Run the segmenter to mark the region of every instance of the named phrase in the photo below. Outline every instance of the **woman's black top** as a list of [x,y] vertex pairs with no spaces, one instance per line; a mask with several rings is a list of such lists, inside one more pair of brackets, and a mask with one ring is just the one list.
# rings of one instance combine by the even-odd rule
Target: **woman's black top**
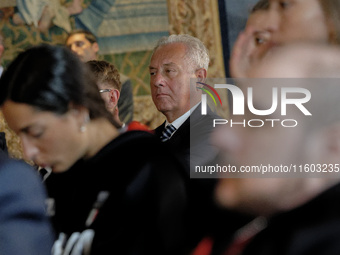
[[174,156],[172,152],[153,135],[143,131],[129,131],[117,137],[103,148],[93,158],[80,160],[64,173],[52,174],[45,182],[49,196],[54,203],[54,214],[52,220],[57,233],[64,232],[69,238],[74,231],[81,233],[87,229],[93,229],[95,233],[91,249],[91,254],[181,254],[182,247],[186,233],[185,224],[185,219],[188,207],[187,194],[187,180],[185,176],[183,167]]

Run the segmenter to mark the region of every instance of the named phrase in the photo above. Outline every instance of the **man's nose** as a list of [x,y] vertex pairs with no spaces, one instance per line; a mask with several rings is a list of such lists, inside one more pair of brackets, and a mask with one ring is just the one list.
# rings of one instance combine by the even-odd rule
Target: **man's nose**
[[267,19],[266,26],[265,30],[271,32],[271,33],[276,32],[278,31],[280,24],[280,15],[276,7],[271,7],[266,11],[267,13]]
[[156,74],[151,77],[153,77],[152,79],[153,85],[157,87],[164,86],[164,79],[163,75],[159,72],[156,73]]

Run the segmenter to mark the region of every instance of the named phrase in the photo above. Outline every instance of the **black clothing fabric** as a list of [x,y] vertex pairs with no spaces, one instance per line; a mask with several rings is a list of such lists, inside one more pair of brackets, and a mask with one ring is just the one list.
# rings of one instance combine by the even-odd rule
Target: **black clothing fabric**
[[[190,169],[193,165],[197,165],[206,163],[213,159],[217,154],[217,149],[211,145],[210,136],[213,130],[213,119],[220,119],[220,117],[208,108],[207,115],[202,115],[200,111],[200,104],[191,114],[188,118],[176,131],[169,140],[165,141],[164,143],[173,148],[177,154],[179,158],[183,160],[183,161],[186,166],[187,174],[190,175]],[[165,126],[165,122],[158,127],[154,130],[157,137],[161,136]]]
[[120,78],[122,86],[121,87],[120,96],[118,100],[119,118],[121,121],[127,125],[132,121],[133,117],[134,107],[133,94],[132,87],[132,83],[130,78],[121,73],[120,74]]
[[254,237],[241,255],[293,255],[305,255],[309,254],[318,255],[340,255],[340,244],[339,240],[340,232],[340,205],[338,201],[340,200],[340,183],[324,192],[314,199],[307,203],[297,208],[287,212],[279,214],[268,221],[268,227]]
[[1,150],[7,154],[8,154],[8,150],[6,141],[5,134],[4,132],[0,132],[0,150]]
[[86,229],[85,223],[100,191],[108,191],[110,195],[101,208],[93,223],[88,227],[96,232],[90,254],[181,254],[183,242],[185,236],[184,219],[187,209],[187,179],[183,174],[182,166],[164,145],[150,133],[142,131],[130,131],[122,134],[111,142],[92,158],[85,160],[80,160],[66,172],[57,174],[52,173],[50,177],[45,181],[49,196],[55,200],[55,214],[53,221],[56,231],[65,233],[69,236],[72,232],[80,232]]

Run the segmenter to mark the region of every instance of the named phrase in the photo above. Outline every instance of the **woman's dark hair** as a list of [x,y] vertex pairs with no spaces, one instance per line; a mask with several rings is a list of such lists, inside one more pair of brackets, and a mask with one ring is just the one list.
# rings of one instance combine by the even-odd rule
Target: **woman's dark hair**
[[105,107],[105,104],[99,93],[98,88],[93,78],[85,65],[78,58],[75,54],[65,47],[48,45],[39,45],[31,48],[19,54],[4,72],[0,80],[0,106],[7,100],[30,105],[42,111],[49,111],[58,114],[63,114],[67,112],[71,106],[82,106],[88,109],[91,119],[103,117],[108,119],[114,124],[112,117]]

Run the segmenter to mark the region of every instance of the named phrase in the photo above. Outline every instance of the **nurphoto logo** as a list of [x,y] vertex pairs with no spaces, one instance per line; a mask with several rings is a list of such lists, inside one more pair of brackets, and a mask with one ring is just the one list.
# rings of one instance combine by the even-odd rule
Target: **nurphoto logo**
[[[213,95],[209,90],[211,90],[215,95],[218,99],[222,107],[222,102],[220,97],[216,90],[211,86],[205,83],[199,82],[197,82],[197,83],[202,85],[208,88],[209,89],[207,89],[203,87],[195,87],[199,89],[200,89],[206,93],[211,97],[215,104],[216,107],[217,105],[216,101]],[[202,108],[201,111],[202,115],[206,115],[207,113],[207,98],[206,94],[202,94],[202,99],[201,97],[202,105],[201,103]]]
[[[271,90],[271,106],[266,109],[259,109],[255,107],[253,91],[257,88],[249,87],[248,86],[245,92],[240,88],[235,85],[229,84],[215,84],[214,87],[204,83],[200,83],[211,90],[217,96],[220,101],[221,106],[222,104],[219,95],[215,89],[227,89],[231,95],[232,103],[232,110],[231,112],[232,116],[245,116],[245,107],[247,107],[248,112],[256,116],[262,116],[258,119],[252,119],[246,120],[246,119],[236,122],[231,119],[214,119],[212,124],[214,128],[217,125],[223,125],[227,124],[231,126],[240,125],[247,127],[262,127],[268,122],[273,128],[278,121],[283,127],[294,127],[298,125],[298,121],[294,119],[263,118],[263,116],[269,116],[279,110],[279,116],[287,116],[287,106],[290,105],[297,108],[304,116],[312,116],[312,115],[305,105],[311,98],[311,94],[309,90],[305,88],[295,87],[272,87]],[[202,93],[201,112],[202,116],[207,114],[207,95]],[[198,88],[200,89],[208,94],[213,100],[216,106],[217,106],[216,100],[211,92],[204,88]]]

